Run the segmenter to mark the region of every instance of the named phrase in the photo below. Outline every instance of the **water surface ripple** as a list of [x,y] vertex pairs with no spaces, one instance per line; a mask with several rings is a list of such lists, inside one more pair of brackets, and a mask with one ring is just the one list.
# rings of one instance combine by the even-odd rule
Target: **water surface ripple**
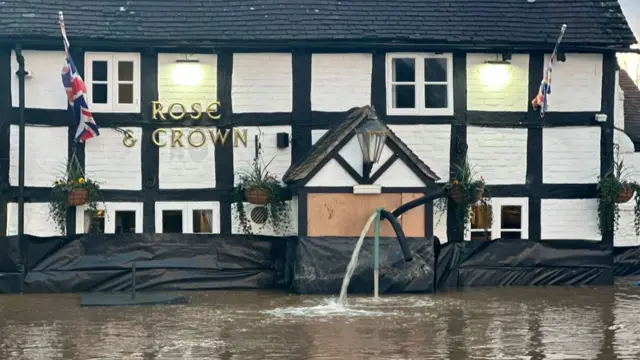
[[225,359],[438,359],[600,359],[607,360],[640,359],[640,289],[629,279],[613,287],[583,288],[509,288],[479,289],[431,295],[385,296],[377,301],[369,297],[350,296],[347,307],[340,306],[336,299],[323,296],[299,296],[275,292],[227,291],[192,293],[191,304],[184,306],[117,308],[79,308],[79,295],[0,295],[0,360],[19,360],[168,359],[172,360]]

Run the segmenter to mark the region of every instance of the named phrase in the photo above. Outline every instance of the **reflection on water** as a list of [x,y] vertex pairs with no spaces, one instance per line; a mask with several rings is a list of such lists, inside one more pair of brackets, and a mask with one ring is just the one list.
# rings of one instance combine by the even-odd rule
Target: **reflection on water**
[[482,289],[432,295],[386,296],[376,300],[369,297],[350,297],[348,308],[342,307],[333,299],[264,292],[220,292],[194,293],[191,304],[184,306],[117,308],[80,308],[78,295],[0,295],[0,359],[14,360],[66,359],[176,359],[416,359],[640,359],[640,289],[629,280],[624,283],[611,287],[573,289],[569,288]]

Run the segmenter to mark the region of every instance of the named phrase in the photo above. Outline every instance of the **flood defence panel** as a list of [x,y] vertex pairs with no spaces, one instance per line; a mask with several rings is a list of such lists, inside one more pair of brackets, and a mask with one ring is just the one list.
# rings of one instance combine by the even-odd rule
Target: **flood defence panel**
[[630,247],[618,247],[614,248],[614,276],[640,276],[640,246],[634,246]]
[[22,279],[24,270],[24,266],[21,254],[20,246],[17,237],[0,237],[0,293],[16,293],[21,291],[22,287]]
[[132,279],[131,272],[132,262],[136,267],[136,290],[201,290],[224,289],[254,289],[274,287],[285,268],[286,243],[287,239],[267,237],[233,236],[190,234],[110,234],[106,235],[84,235],[72,237],[26,238],[28,251],[28,271],[24,281],[24,292],[38,293],[59,292],[127,291],[131,289]]
[[568,286],[613,284],[613,256],[612,247],[600,242],[579,240],[556,240],[542,241],[503,239],[489,241],[469,241],[445,244],[441,246],[437,245],[436,280],[437,288],[442,290],[481,286],[537,286],[564,285]]
[[[294,248],[290,257],[294,259],[291,265],[291,290],[296,293],[307,294],[339,294],[345,273],[358,239],[354,237],[298,237],[297,241],[290,243]],[[380,293],[434,292],[434,243],[432,239],[416,238],[409,238],[408,243],[414,258],[411,262],[404,262],[402,251],[397,239],[393,237],[381,237],[380,242],[380,278],[379,289]],[[357,264],[348,289],[348,293],[373,293],[373,238],[366,238],[361,249]]]

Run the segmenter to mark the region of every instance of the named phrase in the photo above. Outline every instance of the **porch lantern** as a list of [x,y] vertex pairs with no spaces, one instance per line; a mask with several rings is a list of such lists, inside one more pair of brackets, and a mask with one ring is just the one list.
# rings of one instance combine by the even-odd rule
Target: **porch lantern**
[[378,119],[374,109],[372,107],[368,114],[368,117],[363,124],[356,129],[357,138],[362,152],[364,165],[372,165],[375,163],[379,162],[388,132],[386,126]]

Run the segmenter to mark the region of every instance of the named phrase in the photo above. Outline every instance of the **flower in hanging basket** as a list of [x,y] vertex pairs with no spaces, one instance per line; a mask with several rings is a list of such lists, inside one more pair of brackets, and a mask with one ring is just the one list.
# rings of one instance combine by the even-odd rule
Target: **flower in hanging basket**
[[[233,191],[236,210],[235,215],[242,230],[248,234],[252,233],[253,224],[261,228],[268,225],[277,233],[285,233],[289,228],[290,224],[289,217],[291,209],[287,201],[287,190],[280,180],[275,176],[269,173],[267,169],[273,159],[264,165],[259,155],[251,162],[251,167],[243,170],[238,173],[237,183]],[[245,202],[256,205],[264,206],[267,212],[266,221],[260,224],[254,224],[245,211]]]

